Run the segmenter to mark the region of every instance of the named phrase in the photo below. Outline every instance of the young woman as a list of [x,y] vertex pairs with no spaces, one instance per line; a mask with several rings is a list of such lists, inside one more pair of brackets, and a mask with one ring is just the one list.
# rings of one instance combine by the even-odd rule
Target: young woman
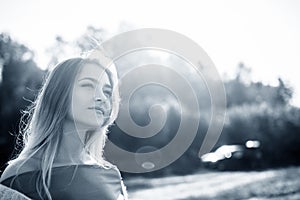
[[[101,59],[94,59],[72,58],[59,63],[49,74],[35,102],[23,117],[23,130],[24,146],[18,157],[10,161],[0,180],[1,184],[5,185],[20,192],[33,199],[85,199],[89,200],[98,199],[105,200],[128,199],[119,169],[104,159],[103,150],[107,135],[107,130],[117,117],[119,106],[119,95],[116,69],[112,67],[105,67],[100,63]],[[24,124],[25,115],[28,122]]]

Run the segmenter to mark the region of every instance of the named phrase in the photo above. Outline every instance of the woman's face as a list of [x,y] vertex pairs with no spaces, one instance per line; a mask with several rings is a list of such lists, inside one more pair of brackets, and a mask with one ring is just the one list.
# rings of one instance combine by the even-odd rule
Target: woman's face
[[110,116],[111,112],[111,108],[112,102],[111,98],[112,92],[112,84],[109,79],[108,75],[103,68],[95,64],[90,63],[84,66],[77,76],[75,80],[72,96],[71,107],[69,114],[69,117],[74,120],[77,126],[82,126],[90,128],[98,128],[102,126],[104,122],[106,122]]

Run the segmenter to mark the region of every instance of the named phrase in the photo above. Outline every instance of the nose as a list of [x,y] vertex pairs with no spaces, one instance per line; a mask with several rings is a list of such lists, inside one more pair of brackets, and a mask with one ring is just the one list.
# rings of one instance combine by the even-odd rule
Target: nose
[[104,93],[101,91],[103,90],[97,90],[95,93],[95,101],[99,102],[103,102],[107,100],[106,94],[105,96]]

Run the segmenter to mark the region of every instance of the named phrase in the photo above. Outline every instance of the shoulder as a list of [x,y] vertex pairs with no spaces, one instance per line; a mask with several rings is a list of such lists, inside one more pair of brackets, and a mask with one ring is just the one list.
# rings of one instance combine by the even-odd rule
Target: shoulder
[[10,177],[16,176],[17,174],[21,174],[26,172],[33,171],[37,169],[37,163],[36,163],[31,160],[29,160],[25,161],[24,159],[20,159],[12,162],[7,166],[1,176],[0,181],[0,182]]
[[66,194],[70,195],[70,199],[77,199],[78,197],[82,197],[82,199],[98,199],[100,195],[104,199],[117,199],[117,196],[121,193],[122,189],[120,177],[118,171],[114,168],[105,168],[99,165],[72,165],[74,166],[69,166],[54,168],[52,172],[52,176],[51,180],[52,190],[55,191],[64,190]]
[[109,178],[116,178],[120,179],[120,172],[117,167],[113,166],[105,167],[107,166],[95,165],[79,165],[75,167],[78,175],[86,176],[96,178],[96,177]]
[[17,173],[17,165],[13,164],[9,164],[5,169],[1,176],[0,181],[1,182],[6,179],[10,177],[15,176]]

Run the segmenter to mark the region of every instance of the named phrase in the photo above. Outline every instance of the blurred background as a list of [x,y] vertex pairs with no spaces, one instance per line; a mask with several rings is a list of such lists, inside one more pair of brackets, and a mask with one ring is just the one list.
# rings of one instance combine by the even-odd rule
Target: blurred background
[[[162,28],[178,32],[193,40],[203,48],[214,62],[223,80],[227,99],[227,113],[221,136],[212,151],[199,158],[198,153],[209,125],[211,108],[210,96],[204,81],[185,63],[174,56],[161,52],[146,51],[133,53],[116,62],[120,77],[133,67],[152,61],[160,62],[174,68],[189,80],[198,100],[201,116],[197,134],[193,142],[182,156],[170,165],[158,171],[140,174],[122,173],[132,199],[268,199],[300,199],[300,183],[297,179],[300,174],[300,91],[300,80],[297,72],[300,65],[299,55],[300,51],[299,1],[191,1],[151,1],[146,2],[138,1],[86,1],[82,2],[62,1],[22,1],[18,0],[6,1],[1,0],[0,7],[0,166],[3,171],[6,163],[20,148],[17,144],[21,142],[21,138],[18,134],[21,111],[26,109],[35,98],[47,72],[61,60],[91,49],[96,45],[91,38],[101,42],[123,32],[140,28]],[[129,151],[135,152],[146,146],[161,148],[170,142],[176,133],[180,119],[180,106],[173,93],[164,88],[153,84],[136,90],[130,101],[130,112],[133,120],[142,127],[149,123],[149,109],[153,104],[160,103],[166,112],[167,119],[162,130],[155,136],[145,139],[130,137],[117,126],[111,127],[109,139],[119,146]],[[162,78],[168,78],[168,74],[161,74]]]

